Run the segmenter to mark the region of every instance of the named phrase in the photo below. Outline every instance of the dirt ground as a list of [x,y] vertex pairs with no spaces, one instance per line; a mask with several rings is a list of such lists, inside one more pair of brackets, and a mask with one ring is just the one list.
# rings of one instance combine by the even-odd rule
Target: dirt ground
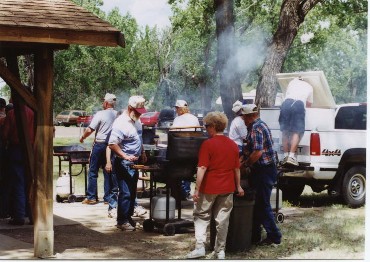
[[[194,246],[194,228],[186,227],[181,229],[173,236],[165,236],[159,227],[153,232],[145,232],[140,226],[135,232],[125,232],[115,228],[116,220],[107,217],[107,206],[102,203],[92,206],[83,205],[79,202],[74,203],[54,203],[54,251],[56,259],[124,259],[157,260],[182,259]],[[262,247],[252,246],[248,252],[232,253],[226,253],[226,259],[351,259],[364,259],[364,247],[354,248],[350,246],[354,243],[364,244],[364,231],[356,229],[351,229],[358,232],[360,239],[351,243],[344,243],[338,247],[335,243],[322,245],[314,239],[307,241],[313,243],[301,242],[292,243],[290,227],[306,221],[307,216],[319,216],[329,207],[308,207],[307,208],[289,207],[281,209],[286,219],[279,226],[283,234],[283,243],[277,247]],[[10,230],[2,229],[0,233],[24,241],[33,245],[33,227],[28,226]],[[192,220],[192,202],[183,200],[182,219]],[[346,210],[342,213],[352,217],[364,217],[364,208]],[[148,199],[139,199],[141,205],[148,208],[149,204]],[[141,225],[148,216],[148,213],[143,217],[134,219]],[[347,242],[344,238],[338,241]],[[303,239],[305,231],[297,232],[303,234]]]
[[[165,236],[159,227],[153,232],[145,232],[140,226],[135,232],[123,232],[115,227],[116,220],[107,217],[107,206],[102,203],[92,206],[83,205],[79,202],[73,203],[54,203],[54,251],[56,259],[123,259],[158,260],[183,259],[187,253],[193,249],[195,242],[193,228],[186,227],[181,229],[173,236]],[[338,208],[338,201],[327,200],[319,201],[313,198],[306,203],[300,203],[296,206],[288,206],[280,210],[285,216],[284,222],[278,225],[283,235],[282,244],[277,247],[264,247],[252,246],[248,252],[233,253],[227,252],[226,259],[267,259],[271,260],[280,259],[364,259],[365,225],[365,208],[354,209]],[[34,237],[34,231],[33,226],[25,226],[21,227],[0,228],[0,233],[33,245]],[[182,206],[182,218],[191,221],[193,205],[191,201],[184,201]],[[78,137],[79,128],[57,127],[57,137],[62,133],[64,137],[70,130],[70,137]],[[139,199],[139,204],[149,209],[149,198]],[[147,213],[143,218],[134,218],[140,225],[149,217]],[[343,224],[333,224],[341,220],[341,216],[350,218]],[[332,223],[338,231],[332,233],[327,229]],[[352,220],[360,218],[356,226],[348,226]],[[320,219],[324,221],[315,227],[316,219]],[[321,235],[322,231],[328,231],[327,235]],[[342,226],[349,228],[340,232]],[[334,218],[331,214],[336,214]]]

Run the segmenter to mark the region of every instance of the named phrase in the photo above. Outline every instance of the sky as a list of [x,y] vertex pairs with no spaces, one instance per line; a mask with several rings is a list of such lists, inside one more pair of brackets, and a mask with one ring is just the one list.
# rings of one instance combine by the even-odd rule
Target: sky
[[124,15],[128,12],[134,17],[140,26],[144,26],[148,25],[152,28],[155,24],[159,28],[163,28],[170,25],[169,17],[172,13],[170,7],[170,5],[166,2],[169,0],[104,0],[104,4],[101,9],[107,13],[115,7],[119,8],[121,14]]

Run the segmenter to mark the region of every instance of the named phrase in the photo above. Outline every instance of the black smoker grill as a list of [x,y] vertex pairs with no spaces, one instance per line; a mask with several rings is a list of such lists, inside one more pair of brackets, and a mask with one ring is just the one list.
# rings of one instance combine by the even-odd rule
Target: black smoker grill
[[[69,175],[70,180],[69,181],[70,193],[67,199],[70,204],[77,201],[82,201],[86,197],[87,187],[87,164],[89,164],[90,150],[86,150],[83,146],[77,145],[73,145],[69,146],[53,146],[53,155],[58,156],[59,160],[59,174],[61,170],[61,161],[69,161]],[[84,171],[85,195],[74,195],[72,188],[72,176],[78,176]],[[75,164],[81,165],[81,171],[76,174],[72,174],[72,165],[77,165]],[[57,194],[56,199],[57,202],[64,202],[65,199]]]
[[[181,192],[180,184],[182,180],[194,181],[198,159],[198,154],[201,144],[208,138],[203,131],[168,131],[168,143],[166,155],[166,159],[158,161],[158,164],[161,168],[161,172],[154,172],[151,181],[151,189],[152,187],[152,182],[161,182],[166,184],[166,217],[165,221],[155,221],[150,212],[150,218],[145,220],[143,224],[144,231],[150,232],[153,231],[155,226],[159,228],[163,228],[164,235],[175,235],[176,229],[187,226],[194,226],[193,221],[189,221],[181,219]],[[176,201],[176,207],[178,210],[178,214],[177,219],[170,221],[169,218],[170,187]],[[149,202],[153,202],[151,198]]]

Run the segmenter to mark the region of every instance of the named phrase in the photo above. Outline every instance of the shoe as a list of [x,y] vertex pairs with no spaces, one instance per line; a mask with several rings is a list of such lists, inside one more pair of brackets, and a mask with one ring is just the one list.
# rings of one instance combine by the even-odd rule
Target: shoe
[[299,165],[298,161],[294,158],[290,157],[288,157],[286,161],[285,165],[289,164],[290,165],[299,166]]
[[94,205],[98,203],[96,200],[90,200],[86,198],[82,201],[82,204]]
[[134,211],[133,216],[136,217],[140,217],[146,214],[147,212],[147,211],[144,207],[140,206],[136,206],[134,209]]
[[116,218],[117,216],[117,209],[115,208],[108,210],[108,218]]
[[128,221],[131,226],[135,228],[137,228],[137,223],[131,218],[129,218]]
[[268,238],[266,238],[257,244],[260,246],[271,246],[269,245],[275,246],[280,244],[282,242],[280,241],[274,241]]
[[217,255],[217,259],[225,259],[225,254],[224,250],[222,250],[218,252]]
[[288,159],[288,155],[287,157],[286,155],[282,161],[281,160],[279,164],[282,166],[286,165]]
[[212,259],[210,260],[217,259],[225,259],[225,252],[222,250],[217,253],[216,251],[213,251],[211,254],[207,255],[206,259]]
[[204,257],[205,257],[205,248],[203,247],[201,248],[199,248],[194,250],[186,255],[186,258],[189,259]]
[[13,225],[23,225],[25,224],[25,220],[23,219],[12,219],[8,221],[8,224]]
[[123,224],[118,225],[120,224],[118,224],[117,225],[115,226],[123,231],[135,231],[135,227],[134,227],[129,223],[127,222]]

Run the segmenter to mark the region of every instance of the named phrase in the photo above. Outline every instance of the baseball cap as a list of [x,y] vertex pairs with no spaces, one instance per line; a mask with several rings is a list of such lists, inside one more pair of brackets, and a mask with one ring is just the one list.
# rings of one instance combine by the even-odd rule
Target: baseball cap
[[142,96],[131,96],[129,99],[129,106],[130,106],[136,111],[141,114],[142,114],[148,111],[144,108],[145,100]]
[[175,106],[176,107],[187,107],[188,106],[186,101],[184,100],[177,100]]
[[245,104],[247,105],[243,105],[242,108],[241,114],[246,115],[254,113],[257,113],[258,111],[258,109],[256,105],[254,104]]
[[104,96],[104,101],[107,102],[111,103],[115,101],[116,101],[116,96],[114,94],[106,93],[105,98]]
[[242,106],[242,101],[241,103],[238,99],[233,105],[232,110],[234,113],[237,113],[241,110]]

